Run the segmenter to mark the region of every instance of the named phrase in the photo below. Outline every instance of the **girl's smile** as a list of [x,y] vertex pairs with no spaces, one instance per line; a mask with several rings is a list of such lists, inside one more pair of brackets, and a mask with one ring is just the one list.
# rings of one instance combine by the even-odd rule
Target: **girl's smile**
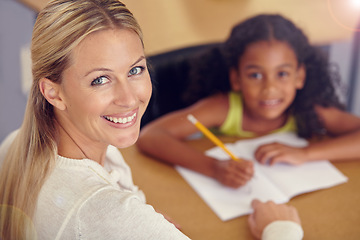
[[270,99],[268,100],[264,100],[260,101],[260,105],[264,106],[262,107],[267,107],[269,108],[279,106],[282,102],[282,100],[280,99]]

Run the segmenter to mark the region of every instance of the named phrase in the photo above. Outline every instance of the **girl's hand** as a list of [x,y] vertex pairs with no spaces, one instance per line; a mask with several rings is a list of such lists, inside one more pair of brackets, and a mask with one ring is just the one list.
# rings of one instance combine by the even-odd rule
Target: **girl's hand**
[[303,163],[307,160],[306,153],[306,149],[304,148],[300,148],[292,147],[279,143],[269,143],[271,144],[266,144],[259,147],[255,152],[255,159],[261,163],[261,164],[265,164],[267,163],[271,165],[282,162],[287,163],[294,165],[299,165]]
[[243,160],[242,159],[239,163],[233,160],[227,160],[225,161],[217,160],[215,164],[215,173],[214,178],[224,185],[234,188],[237,188],[246,184],[253,176],[254,172],[253,163],[249,161]]
[[281,220],[285,220],[292,221],[301,225],[301,221],[297,211],[295,207],[284,204],[275,204],[274,202],[270,201],[264,203],[260,201],[255,199],[251,204],[254,210],[254,212],[249,216],[248,221],[250,229],[252,233],[256,238],[260,239],[263,231],[265,227],[269,224],[274,221]]

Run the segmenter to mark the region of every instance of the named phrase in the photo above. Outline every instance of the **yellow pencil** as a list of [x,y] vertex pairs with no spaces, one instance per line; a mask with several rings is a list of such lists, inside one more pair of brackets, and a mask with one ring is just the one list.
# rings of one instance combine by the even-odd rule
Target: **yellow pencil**
[[237,158],[221,141],[220,139],[219,139],[210,131],[201,123],[191,114],[190,113],[187,117],[189,121],[195,125],[199,130],[215,144],[224,150],[233,160],[237,161],[241,161],[241,159]]

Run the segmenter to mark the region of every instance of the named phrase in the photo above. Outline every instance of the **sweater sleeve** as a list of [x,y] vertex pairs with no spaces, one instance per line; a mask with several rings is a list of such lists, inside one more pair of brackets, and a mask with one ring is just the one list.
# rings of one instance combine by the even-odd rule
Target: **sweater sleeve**
[[132,192],[120,192],[112,190],[105,190],[87,200],[79,210],[77,216],[77,222],[76,226],[78,239],[114,239],[163,240],[167,239],[182,240],[188,240],[188,238],[171,223],[166,220],[162,215],[156,212],[152,206],[145,204],[141,198]]
[[267,225],[264,230],[262,236],[262,240],[300,240],[303,238],[304,234],[303,230],[300,225],[292,221],[276,221]]

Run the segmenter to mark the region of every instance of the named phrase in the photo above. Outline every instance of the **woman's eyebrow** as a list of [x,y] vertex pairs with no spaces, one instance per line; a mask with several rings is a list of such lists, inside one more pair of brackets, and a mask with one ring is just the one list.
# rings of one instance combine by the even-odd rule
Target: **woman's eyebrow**
[[[101,71],[105,71],[112,72],[113,70],[106,68],[97,68],[93,69],[86,73],[84,76],[85,77],[92,73],[92,72]],[[131,65],[129,66],[132,67],[139,63],[140,62],[144,59],[145,59],[145,56],[141,56]]]
[[144,59],[146,59],[145,56],[141,55],[143,56],[141,56],[129,67],[132,67],[139,63],[140,62]]
[[84,76],[85,77],[92,73],[92,72],[103,71],[107,71],[111,72],[113,70],[106,68],[97,68],[93,69],[86,73]]

